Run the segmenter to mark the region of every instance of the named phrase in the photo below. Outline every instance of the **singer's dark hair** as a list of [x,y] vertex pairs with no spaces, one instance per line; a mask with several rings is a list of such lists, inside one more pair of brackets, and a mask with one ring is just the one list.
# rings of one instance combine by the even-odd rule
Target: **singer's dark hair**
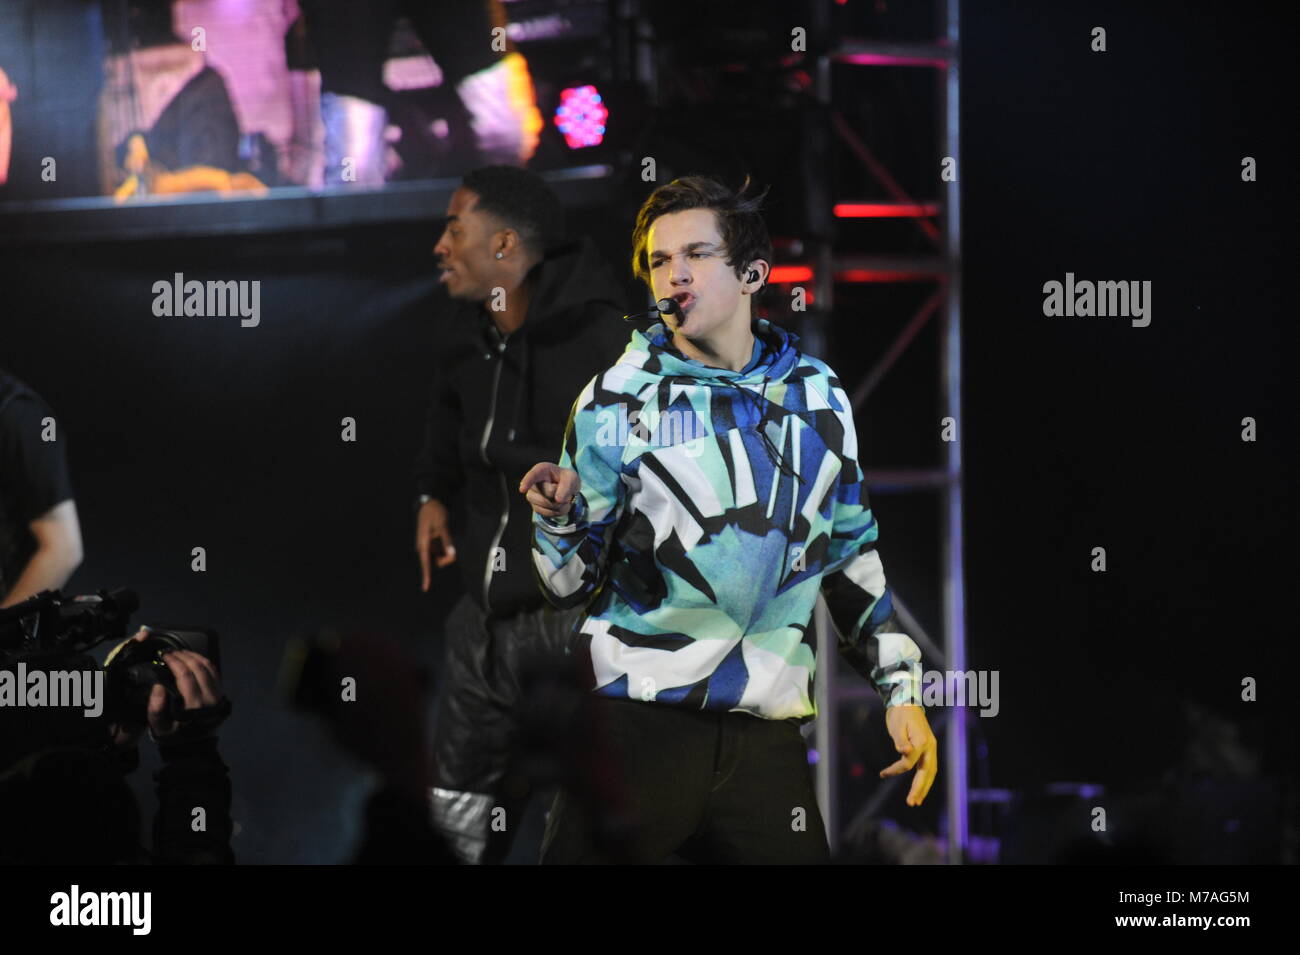
[[462,181],[463,187],[475,193],[477,197],[475,208],[490,215],[504,226],[514,229],[529,250],[541,256],[564,241],[565,226],[563,207],[558,197],[547,183],[534,172],[508,165],[478,167],[466,174]]
[[[727,262],[741,280],[751,262],[761,258],[771,264],[773,255],[770,237],[760,210],[768,188],[756,193],[751,178],[747,175],[739,188],[734,190],[714,178],[698,175],[678,178],[654,190],[642,205],[638,213],[632,237],[632,269],[637,278],[650,285],[647,241],[652,224],[661,216],[689,209],[704,208],[713,210],[727,254]],[[751,314],[755,313],[759,298],[768,288],[765,282],[763,287],[751,297]]]

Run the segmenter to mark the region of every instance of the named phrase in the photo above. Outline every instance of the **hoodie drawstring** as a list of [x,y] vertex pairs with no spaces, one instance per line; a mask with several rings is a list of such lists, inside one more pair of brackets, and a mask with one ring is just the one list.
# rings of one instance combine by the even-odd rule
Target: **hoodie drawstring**
[[806,483],[805,479],[799,474],[795,468],[786,461],[783,448],[778,450],[766,432],[766,425],[769,419],[769,409],[772,403],[765,401],[765,391],[770,377],[765,375],[762,390],[760,396],[761,416],[756,429],[761,437],[773,465],[783,473],[796,478],[801,483]]

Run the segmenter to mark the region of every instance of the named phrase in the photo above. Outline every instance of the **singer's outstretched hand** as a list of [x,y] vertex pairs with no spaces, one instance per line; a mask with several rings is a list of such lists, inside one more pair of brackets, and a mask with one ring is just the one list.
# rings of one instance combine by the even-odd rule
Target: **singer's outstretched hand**
[[576,471],[564,468],[549,462],[540,462],[532,467],[521,480],[519,487],[536,514],[552,519],[568,514],[581,487],[581,480]]

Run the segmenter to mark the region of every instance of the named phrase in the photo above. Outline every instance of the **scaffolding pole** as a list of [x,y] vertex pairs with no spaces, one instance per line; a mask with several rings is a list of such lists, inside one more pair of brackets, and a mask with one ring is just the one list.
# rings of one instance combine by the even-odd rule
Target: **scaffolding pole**
[[[944,306],[943,365],[943,406],[956,425],[954,440],[946,443],[947,480],[944,514],[944,645],[948,669],[958,672],[966,669],[962,504],[963,490],[961,442],[965,427],[961,417],[961,266],[960,57],[959,0],[940,0],[944,7],[942,27],[950,55],[941,76],[942,131],[945,157],[951,158],[955,173],[944,184],[945,196],[943,220],[944,250],[949,266]],[[949,863],[960,864],[968,841],[967,744],[965,710],[955,709],[949,722],[944,751],[946,778]]]
[[[941,526],[943,630],[942,665],[951,672],[966,669],[962,512],[961,328],[960,101],[960,31],[959,0],[936,0],[940,38],[932,44],[845,40],[832,52],[817,58],[814,90],[819,108],[829,109],[834,130],[893,198],[887,203],[856,203],[828,196],[836,215],[914,217],[920,230],[939,247],[935,256],[839,255],[829,259],[829,243],[819,242],[815,271],[818,301],[828,310],[833,306],[831,283],[935,280],[939,285],[852,396],[855,411],[935,312],[941,312],[939,382],[942,411],[955,422],[954,440],[946,442],[943,469],[918,468],[866,473],[871,489],[930,489],[940,492]],[[918,66],[937,68],[939,141],[943,152],[941,170],[952,169],[953,175],[942,174],[942,206],[908,197],[853,129],[832,108],[829,67],[832,61],[865,66]],[[824,602],[819,599],[814,617],[819,661],[816,688],[818,719],[815,729],[816,787],[832,850],[838,849],[841,836],[837,752],[839,704],[864,697],[860,687],[838,685],[834,666],[838,656],[835,637]],[[955,707],[935,730],[941,741],[941,780],[946,796],[947,853],[950,864],[962,864],[969,839],[966,713]],[[939,211],[942,225],[936,229],[926,220]]]

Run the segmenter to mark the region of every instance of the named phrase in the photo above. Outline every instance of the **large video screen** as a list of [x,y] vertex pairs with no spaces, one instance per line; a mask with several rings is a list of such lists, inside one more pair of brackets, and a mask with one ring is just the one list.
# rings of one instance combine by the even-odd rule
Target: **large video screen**
[[[604,139],[606,112],[598,80],[607,67],[591,38],[600,35],[605,3],[572,3],[561,18],[535,4],[494,0],[92,0],[3,0],[0,4],[0,212],[50,200],[96,197],[103,205],[154,204],[184,197],[258,197],[280,190],[381,189],[391,183],[453,176],[485,161],[557,167],[591,160]],[[569,52],[553,57],[541,81],[538,64],[548,61],[547,40],[569,44]]]

